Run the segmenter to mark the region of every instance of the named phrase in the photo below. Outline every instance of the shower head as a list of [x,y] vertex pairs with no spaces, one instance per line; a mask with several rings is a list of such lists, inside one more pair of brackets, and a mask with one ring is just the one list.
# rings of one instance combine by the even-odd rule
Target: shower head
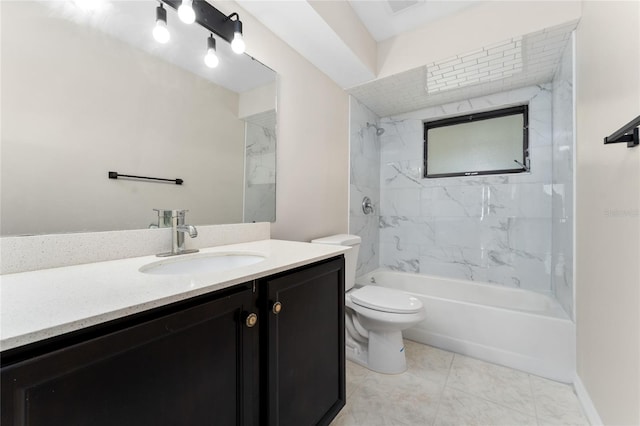
[[374,127],[376,130],[376,135],[380,136],[381,135],[385,132],[385,129],[381,128],[374,124],[367,122],[366,124],[367,128],[372,127]]

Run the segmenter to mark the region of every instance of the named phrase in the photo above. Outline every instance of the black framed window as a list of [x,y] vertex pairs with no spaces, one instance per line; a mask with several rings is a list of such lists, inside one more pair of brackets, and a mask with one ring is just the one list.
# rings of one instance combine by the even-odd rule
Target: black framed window
[[487,112],[475,113],[424,123],[424,178],[431,178],[528,172],[528,105],[522,105]]

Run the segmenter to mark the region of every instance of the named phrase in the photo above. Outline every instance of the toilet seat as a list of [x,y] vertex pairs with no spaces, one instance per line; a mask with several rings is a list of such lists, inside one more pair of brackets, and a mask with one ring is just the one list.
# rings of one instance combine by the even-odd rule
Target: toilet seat
[[378,286],[368,285],[358,289],[355,289],[350,292],[351,300],[354,304],[370,309],[382,312],[404,314],[419,313],[423,308],[423,304],[419,299],[402,292]]

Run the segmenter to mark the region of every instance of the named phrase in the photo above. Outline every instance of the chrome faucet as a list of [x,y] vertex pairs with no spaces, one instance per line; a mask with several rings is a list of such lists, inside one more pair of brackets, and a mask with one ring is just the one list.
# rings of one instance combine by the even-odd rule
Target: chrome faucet
[[166,223],[170,217],[172,233],[172,248],[171,252],[161,253],[156,256],[161,257],[165,257],[183,254],[199,252],[199,249],[184,249],[184,242],[185,238],[183,234],[187,233],[191,238],[195,238],[198,234],[195,226],[185,224],[185,217],[187,210],[165,210],[155,209],[158,213],[159,217],[164,218]]

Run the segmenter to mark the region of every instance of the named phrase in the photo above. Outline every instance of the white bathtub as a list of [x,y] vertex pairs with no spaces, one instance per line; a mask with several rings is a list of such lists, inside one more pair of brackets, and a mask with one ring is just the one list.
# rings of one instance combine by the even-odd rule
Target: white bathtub
[[380,269],[358,278],[355,285],[376,285],[401,290],[417,297],[424,303],[427,315],[425,320],[414,327],[403,332],[404,337],[415,341],[524,371],[544,377],[568,383],[573,382],[575,375],[575,325],[555,300],[545,295],[524,290],[439,277],[391,271]]

